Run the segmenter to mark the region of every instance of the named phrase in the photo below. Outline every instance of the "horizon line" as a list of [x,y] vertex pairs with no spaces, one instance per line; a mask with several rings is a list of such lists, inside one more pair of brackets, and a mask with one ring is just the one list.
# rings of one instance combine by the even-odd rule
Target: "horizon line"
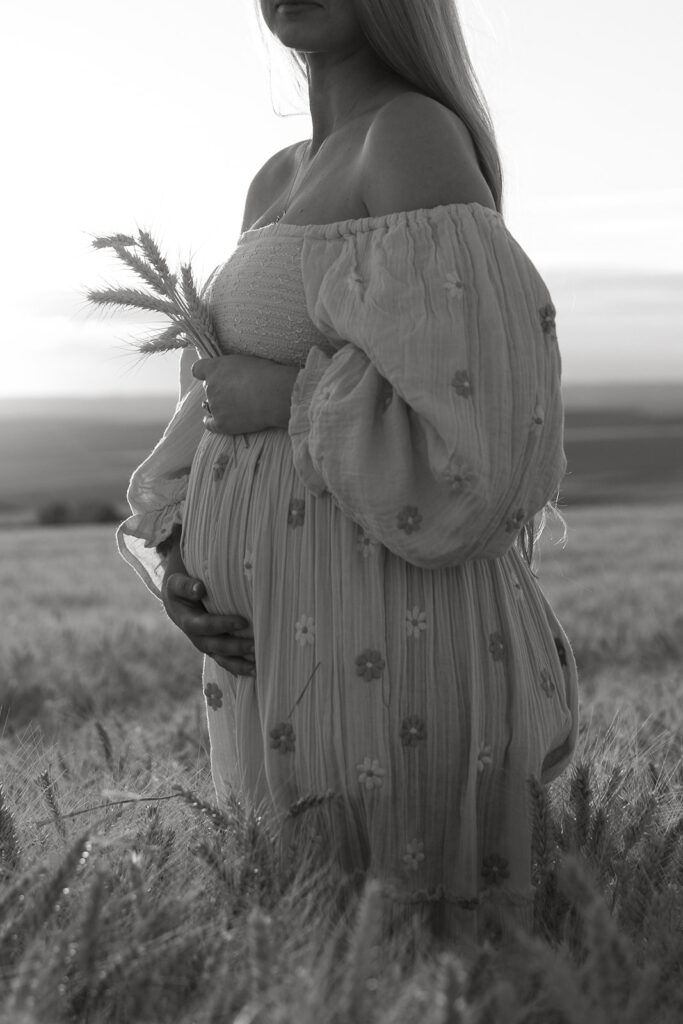
[[[126,392],[114,391],[101,391],[92,393],[74,392],[36,392],[20,394],[4,394],[0,392],[0,401],[18,401],[43,399],[62,400],[97,401],[103,399],[147,399],[177,397],[177,388],[170,388],[166,390],[142,390]],[[683,373],[679,379],[670,377],[644,380],[640,377],[620,380],[562,380],[562,387],[595,387],[610,388],[637,387],[641,388],[666,387],[683,387]]]

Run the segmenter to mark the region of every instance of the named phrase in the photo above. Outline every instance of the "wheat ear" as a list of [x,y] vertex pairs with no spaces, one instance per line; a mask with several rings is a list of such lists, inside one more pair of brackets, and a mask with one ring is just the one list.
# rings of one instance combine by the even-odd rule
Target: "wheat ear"
[[138,346],[138,351],[143,354],[153,354],[187,348],[190,343],[187,337],[187,328],[181,323],[175,323],[166,329]]
[[113,247],[117,255],[121,260],[155,291],[162,296],[168,297],[168,287],[166,283],[158,274],[144,259],[133,252],[129,252],[123,245],[115,245]]
[[113,770],[113,752],[111,740],[108,732],[102,723],[97,719],[94,724],[100,741],[102,746],[103,752],[107,766],[111,772]]
[[591,803],[592,799],[591,770],[589,762],[585,761],[579,761],[574,768],[570,785],[570,802],[574,812],[574,839],[577,847],[582,848],[586,843],[589,833],[591,821]]
[[337,793],[331,789],[322,794],[308,794],[303,796],[289,806],[287,813],[288,817],[294,818],[298,817],[307,811],[315,807],[319,807],[324,804],[328,803],[337,797]]
[[[179,298],[187,309],[190,322],[198,321],[211,343],[213,350],[212,355],[220,355],[221,351],[212,321],[206,309],[204,302],[200,299],[192,274],[191,265],[181,265],[182,299]],[[206,339],[200,338],[201,343],[206,347]]]
[[604,856],[609,833],[608,824],[608,817],[606,807],[603,805],[597,807],[593,816],[591,827],[588,839],[587,849],[595,861],[601,862]]
[[0,781],[0,868],[13,871],[20,865],[20,848],[14,815],[8,805],[2,784]]
[[552,854],[554,848],[552,833],[549,803],[546,790],[538,778],[532,775],[528,779],[528,786],[530,795],[532,826],[532,850],[541,874],[545,874],[550,867],[553,859]]
[[147,310],[163,314],[174,320],[178,319],[178,311],[173,302],[155,297],[139,289],[120,287],[94,290],[87,291],[87,299],[94,304],[104,306],[121,306],[129,308]]
[[139,245],[150,264],[161,278],[174,286],[176,284],[177,278],[171,272],[167,262],[163,256],[159,247],[149,232],[141,229],[138,233],[139,237]]
[[174,785],[173,788],[177,796],[190,806],[208,819],[217,831],[222,832],[227,831],[230,826],[230,822],[227,816],[221,811],[207,802],[202,801],[196,794],[189,790],[185,789],[179,785]]
[[47,768],[41,772],[38,778],[45,800],[50,811],[57,831],[63,840],[67,839],[66,829],[62,817],[58,802],[56,786],[54,782],[51,778]]
[[92,246],[96,249],[111,248],[117,246],[132,246],[136,245],[136,241],[133,237],[120,233],[112,235],[96,237],[92,242]]

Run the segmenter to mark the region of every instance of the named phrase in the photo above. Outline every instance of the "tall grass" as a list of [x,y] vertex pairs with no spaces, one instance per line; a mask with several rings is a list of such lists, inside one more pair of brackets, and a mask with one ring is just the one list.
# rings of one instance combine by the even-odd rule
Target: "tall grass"
[[[314,800],[294,804],[286,832],[272,830],[266,816],[235,798],[226,812],[214,808],[197,659],[112,554],[106,529],[0,535],[3,634],[0,694],[4,727],[0,753],[0,1020],[20,1024],[134,1022],[352,1024],[673,1024],[683,1019],[683,767],[681,752],[680,618],[683,557],[678,540],[682,514],[673,507],[654,522],[600,509],[570,514],[570,547],[562,552],[546,537],[539,578],[573,641],[582,675],[583,702],[580,746],[572,768],[548,788],[529,784],[534,823],[532,864],[536,895],[533,932],[502,943],[492,936],[478,947],[436,941],[415,920],[398,927],[381,884],[355,885],[323,861],[310,839],[322,810]],[[635,573],[618,572],[627,554]]]

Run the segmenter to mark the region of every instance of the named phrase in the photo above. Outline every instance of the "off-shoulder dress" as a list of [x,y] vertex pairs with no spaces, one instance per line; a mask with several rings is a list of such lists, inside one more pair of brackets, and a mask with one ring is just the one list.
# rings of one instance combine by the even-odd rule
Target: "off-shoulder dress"
[[133,514],[118,530],[120,551],[158,596],[161,571],[155,546],[182,522],[182,550],[188,571],[206,583],[209,610],[242,615],[254,625],[256,676],[237,678],[205,658],[203,677],[215,788],[220,803],[234,790],[288,820],[298,801],[317,797],[341,864],[382,877],[397,903],[408,910],[438,907],[454,932],[475,937],[494,920],[529,922],[532,904],[530,776],[549,783],[568,766],[578,739],[578,682],[572,646],[515,541],[523,525],[556,495],[565,470],[560,358],[552,299],[539,273],[496,212],[475,203],[451,205],[320,225],[274,224],[243,232],[231,257],[213,274],[207,292],[223,348],[299,366],[288,427],[233,437],[213,435],[202,428],[202,385],[190,376],[194,352],[182,354],[180,403],[159,444],[133,475],[128,495]]

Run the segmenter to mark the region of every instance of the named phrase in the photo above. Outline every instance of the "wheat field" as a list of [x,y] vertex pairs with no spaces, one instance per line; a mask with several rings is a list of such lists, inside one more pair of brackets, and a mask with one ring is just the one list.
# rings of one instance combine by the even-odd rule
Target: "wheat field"
[[[415,923],[399,929],[388,926],[381,886],[372,882],[359,892],[313,856],[304,828],[285,846],[256,812],[237,804],[223,814],[214,809],[198,656],[115,552],[110,527],[0,531],[0,959],[2,978],[0,1020],[21,1024],[176,1022],[180,1024],[366,1024],[675,1024],[683,1015],[683,507],[637,505],[565,510],[569,538],[562,548],[559,527],[551,523],[539,547],[538,578],[567,631],[579,664],[582,707],[579,749],[572,768],[547,789],[531,793],[535,814],[533,869],[537,892],[534,933],[500,944],[493,935],[476,950],[436,941]],[[316,807],[299,807],[299,821],[315,817]]]

